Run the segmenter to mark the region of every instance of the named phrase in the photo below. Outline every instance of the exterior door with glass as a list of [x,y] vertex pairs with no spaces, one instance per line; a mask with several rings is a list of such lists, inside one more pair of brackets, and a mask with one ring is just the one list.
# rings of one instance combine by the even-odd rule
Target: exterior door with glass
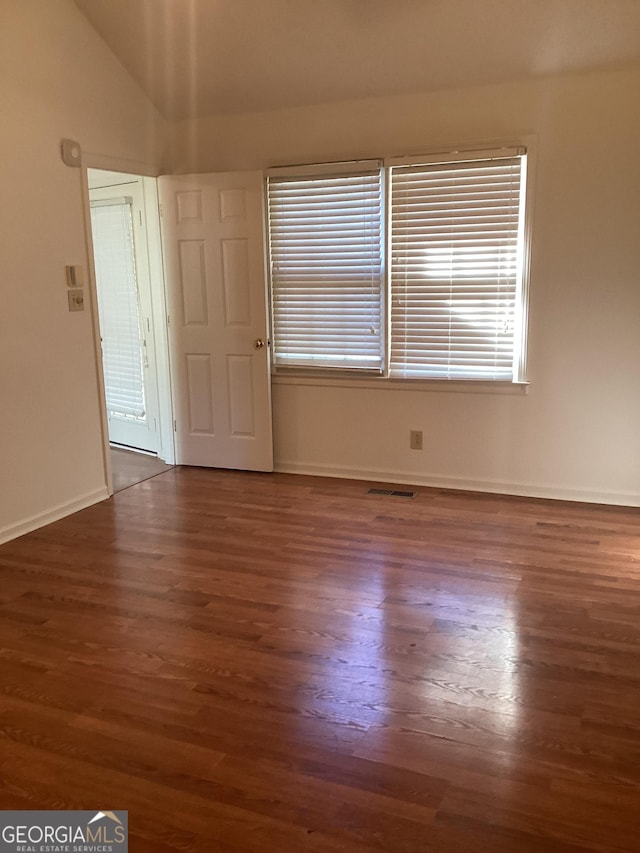
[[142,185],[138,182],[90,190],[90,203],[106,402],[110,443],[154,453],[158,452],[158,407],[152,327],[151,295],[146,266]]

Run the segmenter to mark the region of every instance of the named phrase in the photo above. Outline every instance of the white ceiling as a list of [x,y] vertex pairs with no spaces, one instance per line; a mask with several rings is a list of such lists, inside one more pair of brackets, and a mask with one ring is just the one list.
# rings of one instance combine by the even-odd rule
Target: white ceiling
[[74,0],[165,117],[170,119],[297,106],[355,98],[435,90],[520,79],[547,73],[616,67],[640,62],[640,0]]

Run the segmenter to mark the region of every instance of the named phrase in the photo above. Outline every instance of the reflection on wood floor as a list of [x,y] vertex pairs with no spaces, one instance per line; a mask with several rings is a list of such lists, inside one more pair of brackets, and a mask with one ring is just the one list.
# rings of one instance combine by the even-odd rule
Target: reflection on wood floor
[[287,475],[175,468],[75,515],[0,547],[0,800],[2,809],[128,809],[133,853],[338,853],[584,853],[629,853],[640,848],[640,511],[418,489],[415,499],[367,494],[367,483]]
[[147,455],[143,453],[118,448],[111,446],[110,450],[113,484],[114,492],[118,492],[133,485],[167,471],[172,467],[156,457]]

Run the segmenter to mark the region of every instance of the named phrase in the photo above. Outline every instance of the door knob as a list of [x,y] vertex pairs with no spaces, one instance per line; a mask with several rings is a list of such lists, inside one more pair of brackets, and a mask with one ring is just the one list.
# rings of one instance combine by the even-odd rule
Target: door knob
[[265,340],[258,338],[255,342],[255,347],[256,349],[260,349],[264,348],[265,344]]

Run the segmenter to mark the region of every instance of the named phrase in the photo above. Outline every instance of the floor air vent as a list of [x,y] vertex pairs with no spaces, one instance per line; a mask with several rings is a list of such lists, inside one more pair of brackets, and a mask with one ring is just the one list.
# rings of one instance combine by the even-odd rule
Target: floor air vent
[[413,491],[393,490],[388,489],[370,488],[367,493],[370,494],[382,495],[399,497],[408,498],[415,498],[417,493]]

